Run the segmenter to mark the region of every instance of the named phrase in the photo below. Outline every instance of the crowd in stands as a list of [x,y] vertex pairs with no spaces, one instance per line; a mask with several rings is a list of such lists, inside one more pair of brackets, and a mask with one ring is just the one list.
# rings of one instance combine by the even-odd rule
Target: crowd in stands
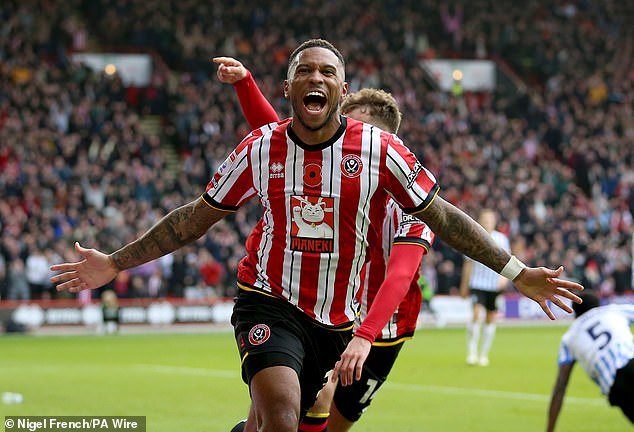
[[[514,253],[529,265],[565,265],[566,275],[608,296],[631,290],[634,199],[634,22],[627,5],[615,0],[530,0],[524,8],[513,2],[485,0],[466,1],[362,0],[351,2],[305,0],[202,2],[195,0],[84,0],[23,2],[10,0],[0,3],[0,233],[0,300],[60,297],[49,282],[49,264],[77,259],[72,242],[111,251],[139,235],[170,210],[200,195],[218,165],[249,130],[231,86],[217,82],[211,56],[235,56],[251,70],[264,93],[282,118],[291,112],[281,90],[290,51],[307,37],[325,37],[343,50],[351,92],[363,87],[381,87],[395,95],[405,116],[399,135],[437,177],[444,197],[475,217],[486,206],[498,210],[502,229],[510,236]],[[121,273],[111,286],[120,297],[234,295],[237,264],[244,253],[244,242],[260,214],[255,201],[215,226],[199,241],[155,262]],[[429,87],[420,59],[446,57],[493,58],[526,83],[512,92],[454,96]],[[118,75],[110,76],[72,61],[71,53],[86,50],[90,43],[103,48],[159,53],[171,72],[156,71],[149,88],[126,87]],[[424,272],[439,294],[457,293],[462,257],[438,241],[424,261]],[[168,168],[165,146],[176,147],[182,162],[176,171]],[[163,127],[158,133],[142,127],[147,115],[159,116]]]

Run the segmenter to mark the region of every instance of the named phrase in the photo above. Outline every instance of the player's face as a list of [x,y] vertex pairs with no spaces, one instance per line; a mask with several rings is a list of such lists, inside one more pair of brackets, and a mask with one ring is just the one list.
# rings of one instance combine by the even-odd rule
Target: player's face
[[480,217],[479,222],[488,232],[492,232],[496,227],[496,217],[494,213],[489,211],[486,211],[482,213]]
[[337,115],[339,111],[339,105],[343,96],[347,93],[347,85],[344,81],[344,71],[336,55],[326,48],[314,47],[306,49],[299,54],[294,65],[292,65],[288,80],[284,83],[285,91],[292,104],[294,118],[305,128],[310,131],[318,131],[326,127],[339,124]]

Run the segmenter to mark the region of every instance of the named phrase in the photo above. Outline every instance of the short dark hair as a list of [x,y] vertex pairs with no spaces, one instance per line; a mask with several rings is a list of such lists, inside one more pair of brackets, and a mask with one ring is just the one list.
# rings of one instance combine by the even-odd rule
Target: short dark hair
[[331,43],[323,39],[309,39],[304,42],[297,47],[291,54],[289,58],[288,63],[287,77],[288,77],[293,64],[300,53],[306,49],[315,47],[328,49],[336,55],[338,59],[341,64],[345,77],[345,62],[343,57],[339,50]]
[[580,316],[589,310],[600,306],[600,300],[596,293],[590,290],[587,290],[577,294],[580,298],[584,301],[580,304],[572,302],[572,307],[576,317]]
[[355,109],[364,107],[368,109],[370,116],[386,126],[388,132],[397,133],[401,122],[402,116],[397,103],[393,96],[389,93],[381,89],[365,88],[353,93],[351,93],[345,96],[341,106],[341,110],[344,115]]

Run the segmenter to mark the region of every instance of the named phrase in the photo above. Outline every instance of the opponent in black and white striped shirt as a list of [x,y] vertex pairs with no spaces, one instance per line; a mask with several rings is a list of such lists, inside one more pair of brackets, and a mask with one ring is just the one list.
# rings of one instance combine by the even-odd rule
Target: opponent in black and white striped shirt
[[[470,291],[473,307],[472,319],[467,328],[467,338],[468,350],[467,363],[471,365],[476,364],[487,366],[489,362],[488,356],[492,345],[496,330],[496,316],[497,312],[496,299],[500,292],[504,290],[508,281],[498,273],[477,261],[466,257],[463,267],[460,291],[464,298]],[[506,235],[496,230],[497,218],[494,211],[490,209],[484,209],[480,215],[479,222],[490,235],[498,246],[510,253],[510,244]],[[486,323],[482,329],[481,316],[482,308],[485,312],[484,323]]]

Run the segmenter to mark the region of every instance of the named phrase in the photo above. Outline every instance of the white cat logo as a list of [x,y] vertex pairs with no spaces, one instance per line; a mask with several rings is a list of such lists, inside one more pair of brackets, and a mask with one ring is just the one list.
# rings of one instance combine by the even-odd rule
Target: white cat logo
[[326,208],[326,204],[321,196],[317,203],[313,204],[305,197],[295,197],[300,201],[301,205],[293,207],[293,220],[298,228],[297,236],[308,238],[332,238],[333,234],[333,229],[324,221],[326,212],[333,212],[333,208]]

